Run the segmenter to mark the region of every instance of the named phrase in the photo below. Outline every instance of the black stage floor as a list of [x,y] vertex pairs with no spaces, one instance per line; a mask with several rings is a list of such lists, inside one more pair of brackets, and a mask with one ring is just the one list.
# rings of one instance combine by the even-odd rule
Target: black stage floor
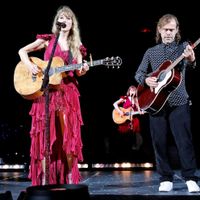
[[[171,200],[200,200],[200,193],[189,193],[187,190],[186,185],[180,177],[180,171],[178,170],[174,171],[176,172],[174,183],[174,187],[173,191],[166,193],[158,192],[159,178],[157,173],[153,170],[103,170],[99,171],[81,171],[83,178],[80,184],[87,185],[90,197],[93,200],[143,200],[141,199],[148,200],[162,200],[160,199],[166,200],[170,199]],[[22,200],[23,193],[26,193],[26,188],[31,186],[31,182],[27,178],[27,172],[0,172],[0,196],[0,200]],[[7,199],[3,198],[3,196],[6,192],[11,193],[11,198]],[[198,170],[197,175],[199,176],[200,172]]]

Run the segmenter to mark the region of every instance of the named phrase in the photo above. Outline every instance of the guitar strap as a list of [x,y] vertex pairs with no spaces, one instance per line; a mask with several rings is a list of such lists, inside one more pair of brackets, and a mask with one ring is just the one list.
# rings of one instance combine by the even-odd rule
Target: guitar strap
[[68,61],[68,65],[71,64],[72,64],[73,58],[71,50],[69,50]]

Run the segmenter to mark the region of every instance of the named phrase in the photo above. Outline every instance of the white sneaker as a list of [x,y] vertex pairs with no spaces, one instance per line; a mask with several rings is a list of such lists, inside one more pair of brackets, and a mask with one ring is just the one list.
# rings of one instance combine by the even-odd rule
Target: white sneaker
[[193,192],[200,192],[200,188],[196,182],[192,180],[188,180],[190,181],[186,181],[186,184],[188,188],[188,191],[192,193]]
[[173,188],[173,183],[169,181],[163,181],[165,182],[161,182],[159,188],[159,192],[168,192],[172,190]]

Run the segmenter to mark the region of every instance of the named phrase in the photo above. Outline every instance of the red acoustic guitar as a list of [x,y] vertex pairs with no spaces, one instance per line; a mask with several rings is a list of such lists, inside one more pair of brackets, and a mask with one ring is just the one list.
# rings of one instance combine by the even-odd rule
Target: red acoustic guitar
[[[175,70],[175,66],[185,57],[182,55],[176,59],[173,63],[169,60],[161,64],[158,69],[151,74],[151,77],[157,77],[158,82],[158,86],[152,91],[151,92],[150,87],[141,85],[138,85],[137,89],[138,99],[139,105],[142,110],[146,110],[148,112],[152,114],[156,114],[157,113],[162,109],[170,95],[172,91],[174,91],[179,85],[181,83],[182,77],[179,71]],[[200,43],[200,38],[191,46],[194,48]]]

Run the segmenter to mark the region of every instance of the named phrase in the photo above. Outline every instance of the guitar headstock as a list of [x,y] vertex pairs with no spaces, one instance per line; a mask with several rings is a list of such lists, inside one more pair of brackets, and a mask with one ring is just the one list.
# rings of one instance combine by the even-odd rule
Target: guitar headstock
[[107,66],[108,67],[113,67],[114,68],[115,67],[120,68],[120,67],[122,63],[122,59],[118,56],[116,57],[109,57],[111,58],[107,57],[104,59],[103,60],[103,65]]

